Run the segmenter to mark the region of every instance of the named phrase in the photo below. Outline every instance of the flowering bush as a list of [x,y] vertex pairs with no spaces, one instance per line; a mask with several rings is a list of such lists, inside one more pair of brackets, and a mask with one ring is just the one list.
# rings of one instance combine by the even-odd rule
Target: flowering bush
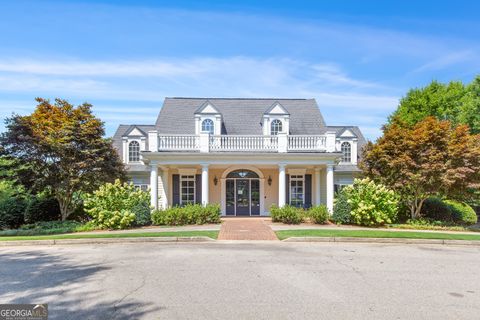
[[367,226],[374,226],[392,223],[396,220],[398,209],[398,196],[391,190],[382,185],[378,184],[367,178],[363,179],[355,179],[354,184],[345,188],[348,200],[347,201],[351,208],[351,222],[357,224]]
[[[134,187],[133,184],[123,183],[116,179],[115,183],[108,183],[103,185],[96,191],[91,194],[86,195],[84,201],[84,206],[85,210],[93,219],[93,224],[103,229],[124,229],[134,224],[136,220],[141,224],[145,219],[145,207],[149,208],[150,194]],[[139,215],[137,220],[137,214]]]

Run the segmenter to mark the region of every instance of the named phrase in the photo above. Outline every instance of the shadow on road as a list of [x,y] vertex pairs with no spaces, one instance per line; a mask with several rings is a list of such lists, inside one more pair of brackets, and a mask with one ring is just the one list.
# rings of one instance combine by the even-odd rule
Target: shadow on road
[[110,299],[104,295],[108,291],[108,287],[98,291],[88,290],[83,284],[90,281],[101,281],[101,275],[94,277],[101,272],[107,272],[110,268],[102,265],[88,262],[79,265],[72,260],[58,255],[32,251],[5,253],[0,253],[0,303],[49,303],[49,319],[134,319],[148,317],[148,314],[159,310],[160,308],[151,304],[139,302],[132,298],[126,296],[115,299]]

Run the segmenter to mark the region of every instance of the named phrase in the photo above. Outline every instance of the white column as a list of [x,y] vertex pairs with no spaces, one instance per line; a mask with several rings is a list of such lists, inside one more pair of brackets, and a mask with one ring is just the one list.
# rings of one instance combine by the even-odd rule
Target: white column
[[224,178],[222,178],[220,179],[221,183],[221,209],[222,215],[226,215],[226,179]]
[[331,214],[333,213],[334,192],[334,176],[333,165],[327,165],[326,180],[326,197],[327,207]]
[[278,182],[279,180],[278,206],[281,207],[285,206],[286,202],[286,176],[285,165],[283,164],[279,164],[279,175]]
[[167,168],[162,168],[161,181],[162,179],[162,192],[160,195],[160,201],[162,205],[162,208],[168,208],[169,204],[169,169]]
[[264,197],[265,191],[265,179],[260,179],[259,183],[260,191],[260,215],[264,215],[265,211],[265,206],[264,201],[265,195]]
[[150,185],[151,201],[151,205],[154,209],[158,209],[158,171],[157,164],[155,163],[151,163],[150,168],[151,166],[150,177]]
[[202,187],[202,205],[204,206],[208,204],[209,200],[209,177],[208,164],[203,164],[205,165],[202,165],[201,177]]
[[321,203],[321,187],[320,172],[320,168],[315,168],[315,203],[316,205],[320,205]]

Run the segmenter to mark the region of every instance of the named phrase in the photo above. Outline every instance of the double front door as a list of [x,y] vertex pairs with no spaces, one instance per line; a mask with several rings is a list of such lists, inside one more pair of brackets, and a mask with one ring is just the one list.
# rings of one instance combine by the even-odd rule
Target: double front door
[[226,214],[229,215],[243,216],[258,215],[260,214],[260,188],[259,179],[242,179],[226,179]]

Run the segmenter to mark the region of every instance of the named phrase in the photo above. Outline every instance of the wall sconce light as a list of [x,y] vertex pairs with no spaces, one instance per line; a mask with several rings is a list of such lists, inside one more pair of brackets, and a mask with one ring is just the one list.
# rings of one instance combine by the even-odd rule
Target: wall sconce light
[[213,180],[215,187],[217,185],[218,181],[217,177],[215,176]]
[[271,176],[269,176],[267,181],[269,186],[271,186],[272,182],[272,180]]

